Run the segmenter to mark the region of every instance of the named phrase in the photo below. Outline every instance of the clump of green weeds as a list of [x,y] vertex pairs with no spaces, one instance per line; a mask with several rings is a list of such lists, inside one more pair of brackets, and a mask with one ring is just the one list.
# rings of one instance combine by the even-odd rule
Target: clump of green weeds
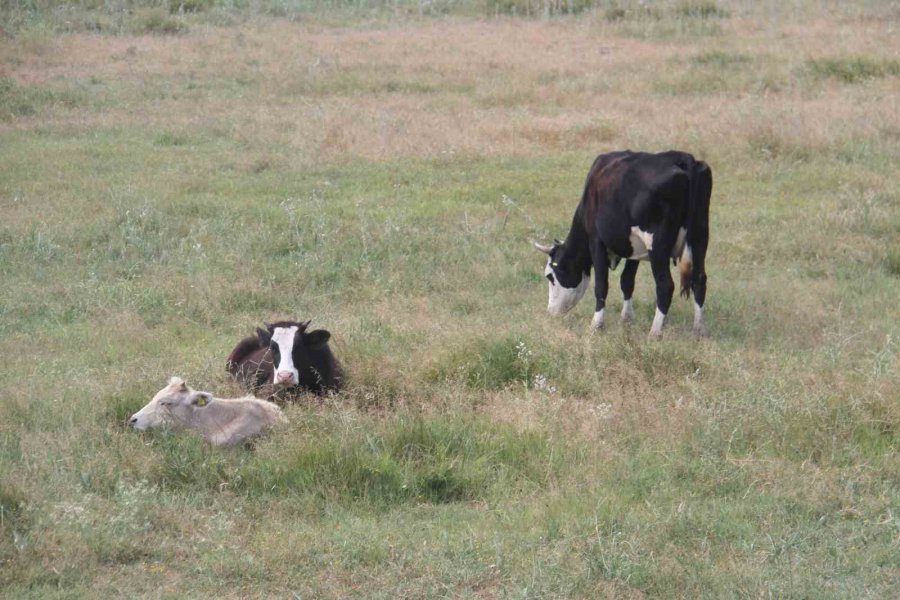
[[862,56],[850,57],[812,59],[807,61],[806,66],[810,74],[817,79],[831,78],[847,83],[855,83],[870,79],[900,75],[900,61],[891,59],[879,59]]

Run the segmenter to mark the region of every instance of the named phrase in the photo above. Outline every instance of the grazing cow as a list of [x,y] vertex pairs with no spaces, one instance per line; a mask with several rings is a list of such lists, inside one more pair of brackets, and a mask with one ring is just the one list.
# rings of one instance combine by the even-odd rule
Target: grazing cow
[[621,287],[625,299],[622,314],[623,321],[633,320],[632,296],[637,268],[642,259],[650,262],[656,285],[657,306],[650,337],[660,337],[674,291],[674,286],[667,261],[678,264],[681,277],[681,295],[687,299],[693,291],[695,304],[694,333],[699,336],[706,334],[702,310],[706,293],[705,260],[709,236],[709,206],[712,188],[712,175],[708,165],[687,153],[672,151],[656,154],[622,151],[599,155],[590,169],[581,201],[576,210],[566,242],[555,240],[551,247],[534,242],[536,247],[549,256],[544,274],[549,281],[549,312],[553,315],[561,315],[573,308],[585,293],[594,268],[596,308],[592,322],[594,328],[603,328],[609,273],[625,258]]
[[164,426],[179,430],[188,429],[200,433],[204,439],[212,445],[229,447],[242,444],[262,434],[275,425],[286,421],[281,409],[275,404],[249,396],[235,399],[215,398],[211,393],[193,390],[180,377],[172,377],[165,388],[159,391],[149,403],[131,417],[129,422],[133,428],[139,431]]
[[342,368],[327,345],[331,334],[325,330],[306,331],[311,321],[301,322],[286,321],[266,325],[264,329],[257,329],[257,335],[245,338],[239,342],[227,359],[227,370],[247,388],[254,391],[259,390],[266,394],[272,394],[282,390],[296,391],[305,389],[320,394],[331,390],[338,391],[344,382]]

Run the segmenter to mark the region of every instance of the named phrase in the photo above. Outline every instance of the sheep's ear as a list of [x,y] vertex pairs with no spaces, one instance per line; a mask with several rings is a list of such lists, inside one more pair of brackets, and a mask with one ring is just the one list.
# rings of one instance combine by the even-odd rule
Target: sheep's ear
[[191,396],[190,403],[195,406],[200,407],[205,407],[212,401],[213,397],[211,393],[205,392],[194,392]]
[[326,330],[314,330],[304,336],[306,346],[312,349],[317,349],[323,347],[330,340],[330,333]]
[[173,386],[177,386],[181,390],[187,390],[188,388],[186,382],[180,377],[172,376],[169,381],[169,385]]

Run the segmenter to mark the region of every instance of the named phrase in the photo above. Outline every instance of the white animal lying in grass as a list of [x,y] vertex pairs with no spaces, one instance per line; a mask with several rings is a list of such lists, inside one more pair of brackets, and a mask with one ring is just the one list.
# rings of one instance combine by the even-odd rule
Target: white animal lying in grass
[[272,403],[250,396],[234,399],[215,398],[211,393],[192,390],[180,377],[172,377],[165,388],[159,391],[149,403],[131,417],[129,422],[134,429],[141,431],[166,425],[176,430],[187,429],[199,432],[207,442],[217,446],[236,446],[264,433],[273,426],[286,420],[279,407]]

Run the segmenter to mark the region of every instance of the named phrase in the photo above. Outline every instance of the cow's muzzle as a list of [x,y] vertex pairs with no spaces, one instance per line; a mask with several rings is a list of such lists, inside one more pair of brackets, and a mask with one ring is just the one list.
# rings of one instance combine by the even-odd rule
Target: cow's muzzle
[[276,383],[287,386],[291,386],[295,384],[293,372],[288,371],[281,371],[276,373]]

